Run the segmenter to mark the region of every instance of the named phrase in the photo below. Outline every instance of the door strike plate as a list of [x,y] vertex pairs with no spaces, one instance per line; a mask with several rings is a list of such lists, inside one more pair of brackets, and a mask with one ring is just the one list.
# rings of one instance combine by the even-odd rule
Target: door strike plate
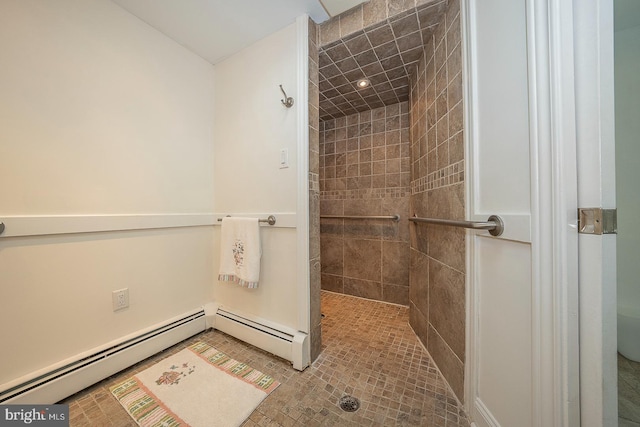
[[578,208],[578,231],[582,234],[593,234],[597,235],[608,234],[617,234],[617,209],[588,208]]

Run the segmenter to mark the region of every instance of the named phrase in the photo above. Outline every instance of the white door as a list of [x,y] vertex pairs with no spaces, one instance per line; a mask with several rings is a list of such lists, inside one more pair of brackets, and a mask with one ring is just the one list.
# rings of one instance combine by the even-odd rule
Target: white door
[[[462,0],[467,112],[467,218],[485,222],[490,215],[499,215],[504,222],[504,233],[496,238],[485,232],[470,232],[467,239],[468,299],[468,351],[466,359],[466,407],[476,425],[514,427],[574,425],[578,422],[577,260],[565,253],[577,254],[577,232],[571,226],[571,211],[575,217],[576,195],[575,122],[562,123],[563,118],[574,118],[573,109],[560,101],[572,98],[573,94],[558,93],[554,80],[566,75],[556,67],[566,62],[557,50],[568,49],[564,54],[571,61],[571,43],[548,29],[566,15],[571,16],[571,2],[550,0]],[[559,7],[549,14],[550,5]]]

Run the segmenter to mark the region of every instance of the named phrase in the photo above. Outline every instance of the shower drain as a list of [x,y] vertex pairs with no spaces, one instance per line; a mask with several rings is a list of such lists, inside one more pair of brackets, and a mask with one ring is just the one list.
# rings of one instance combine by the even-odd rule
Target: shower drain
[[354,412],[358,410],[360,406],[360,402],[357,398],[347,395],[342,397],[339,401],[339,405],[341,409],[347,412]]

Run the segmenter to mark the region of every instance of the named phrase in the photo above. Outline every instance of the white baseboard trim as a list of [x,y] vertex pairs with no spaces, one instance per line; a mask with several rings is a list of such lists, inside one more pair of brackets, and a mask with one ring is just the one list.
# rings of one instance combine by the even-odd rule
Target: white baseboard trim
[[75,357],[16,380],[2,386],[0,393],[0,404],[53,404],[149,357],[206,329],[204,310],[199,310],[154,326],[134,334],[124,337],[117,342],[108,344],[106,348],[101,348],[80,354]]

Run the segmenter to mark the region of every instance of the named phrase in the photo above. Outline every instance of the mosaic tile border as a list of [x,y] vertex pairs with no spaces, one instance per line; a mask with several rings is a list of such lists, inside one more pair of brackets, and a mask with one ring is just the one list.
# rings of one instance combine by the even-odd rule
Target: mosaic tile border
[[319,192],[320,190],[320,183],[319,174],[310,172],[309,175],[309,190],[313,191],[314,192]]
[[320,193],[320,200],[340,200],[363,199],[370,199],[399,198],[408,197],[410,194],[410,190],[403,188],[388,188],[384,189],[364,189],[344,190],[322,191]]
[[425,177],[422,177],[411,182],[411,193],[412,195],[421,193],[427,191],[445,187],[463,182],[464,182],[465,169],[464,160],[462,160],[437,171],[430,173]]

